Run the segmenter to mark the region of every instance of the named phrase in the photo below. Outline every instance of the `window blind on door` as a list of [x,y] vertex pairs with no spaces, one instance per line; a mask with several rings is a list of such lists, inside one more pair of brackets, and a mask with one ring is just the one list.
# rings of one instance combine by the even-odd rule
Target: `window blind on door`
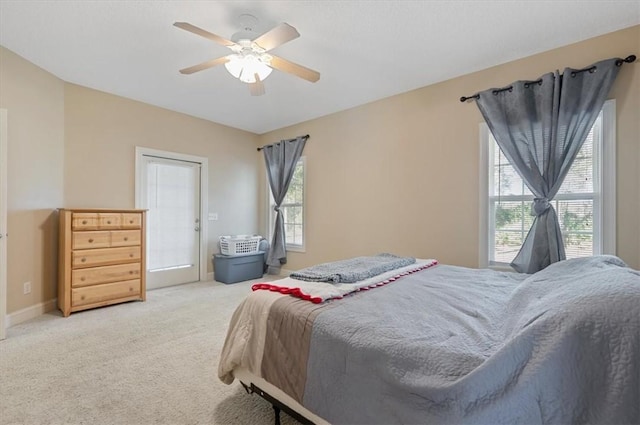
[[197,165],[183,162],[154,160],[149,162],[147,170],[148,197],[147,202],[148,210],[148,267],[150,271],[192,266],[195,250],[193,241],[194,235],[194,219],[198,214],[194,207],[193,201],[196,189],[194,183]]

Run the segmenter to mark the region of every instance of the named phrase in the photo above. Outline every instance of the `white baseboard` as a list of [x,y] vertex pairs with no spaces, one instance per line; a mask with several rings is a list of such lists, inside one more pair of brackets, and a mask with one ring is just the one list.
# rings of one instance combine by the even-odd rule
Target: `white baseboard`
[[280,278],[284,278],[289,277],[289,275],[294,272],[293,271],[279,267],[275,267],[269,266],[266,273],[272,276],[276,276]]
[[288,277],[292,272],[293,274],[293,270],[290,270],[281,268],[279,272],[279,276],[284,277]]
[[53,299],[42,303],[40,303],[17,311],[7,315],[6,318],[6,327],[8,328],[24,322],[37,317],[43,314],[56,309],[57,307],[57,299]]

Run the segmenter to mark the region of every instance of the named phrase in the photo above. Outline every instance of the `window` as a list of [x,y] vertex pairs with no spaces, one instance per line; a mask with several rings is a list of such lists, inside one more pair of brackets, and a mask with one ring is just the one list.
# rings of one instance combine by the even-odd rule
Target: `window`
[[[607,253],[614,254],[615,247],[615,101],[608,101],[593,126],[552,204],[558,216],[567,259]],[[481,130],[483,172],[481,196],[482,213],[480,261],[481,266],[506,266],[515,258],[535,218],[531,213],[533,195],[499,148],[487,126],[483,124]]]
[[[280,208],[283,214],[285,231],[286,245],[287,250],[296,251],[304,251],[305,247],[304,205],[305,195],[305,168],[306,162],[305,157],[301,157],[298,161],[286,195]],[[275,205],[267,179],[267,189],[270,193],[269,214],[269,220],[268,227],[272,236],[276,215],[273,209]]]

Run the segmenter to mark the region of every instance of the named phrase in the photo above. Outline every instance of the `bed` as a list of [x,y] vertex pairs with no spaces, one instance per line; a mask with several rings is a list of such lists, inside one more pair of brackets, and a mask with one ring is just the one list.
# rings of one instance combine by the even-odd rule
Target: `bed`
[[303,422],[342,424],[535,424],[595,423],[610,424],[640,424],[640,273],[613,256],[596,256],[558,262],[532,275],[441,265],[432,260],[423,260],[352,283],[304,282],[291,277],[259,286],[238,306],[231,320],[218,368],[219,379],[228,384],[239,379],[249,392],[256,392],[277,406],[287,408]]

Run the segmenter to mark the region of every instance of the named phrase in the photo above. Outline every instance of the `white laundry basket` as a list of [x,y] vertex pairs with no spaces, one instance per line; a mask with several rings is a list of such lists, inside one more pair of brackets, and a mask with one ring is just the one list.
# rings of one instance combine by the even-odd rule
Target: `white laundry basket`
[[219,240],[220,244],[220,252],[224,255],[237,255],[255,253],[259,252],[259,245],[262,238],[261,236],[253,235],[231,235],[229,236],[220,236]]

